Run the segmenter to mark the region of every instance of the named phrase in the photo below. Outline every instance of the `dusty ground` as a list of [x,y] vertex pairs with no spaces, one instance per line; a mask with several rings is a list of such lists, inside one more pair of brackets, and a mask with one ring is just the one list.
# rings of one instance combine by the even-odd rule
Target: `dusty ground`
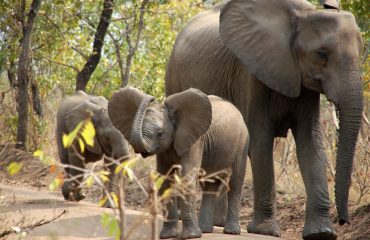
[[[34,159],[30,153],[21,152],[13,149],[7,149],[5,152],[0,150],[0,184],[9,185],[14,187],[19,186],[32,190],[47,190],[50,182],[56,173],[50,173],[48,167],[43,166],[38,159]],[[289,196],[280,190],[277,195],[277,218],[282,230],[282,237],[285,239],[300,239],[304,221],[305,198],[303,196],[289,195]],[[334,223],[333,224],[339,236],[339,240],[363,240],[370,239],[370,204],[361,207],[351,206],[351,225],[341,227],[334,221],[335,211],[333,205],[331,214]],[[251,218],[253,199],[253,195],[250,180],[247,180],[243,190],[243,197],[241,203],[241,225],[245,228]],[[127,189],[127,204],[130,209],[144,209],[146,203],[144,194],[142,193],[137,184],[131,183]],[[144,162],[135,169],[135,173],[143,184],[145,186],[147,182],[147,175],[154,163],[153,159]],[[103,192],[95,184],[92,188],[86,189],[87,201],[97,203]],[[9,176],[6,172],[6,165],[12,161],[23,162],[23,167],[21,172],[14,176]],[[59,188],[54,195],[61,196]]]

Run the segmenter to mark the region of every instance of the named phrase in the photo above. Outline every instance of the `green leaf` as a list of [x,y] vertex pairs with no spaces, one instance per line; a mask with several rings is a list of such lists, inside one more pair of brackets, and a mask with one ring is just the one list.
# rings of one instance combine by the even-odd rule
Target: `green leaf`
[[101,223],[105,229],[106,228],[108,230],[108,234],[111,236],[113,236],[118,240],[120,237],[121,232],[119,227],[118,220],[112,215],[108,213],[103,213],[102,217],[101,218]]
[[55,163],[54,159],[49,156],[47,156],[44,152],[40,150],[36,150],[33,154],[34,157],[39,158],[41,162],[45,165],[49,166],[55,164]]
[[155,181],[154,183],[154,187],[155,186],[157,190],[159,190],[163,184],[165,180],[165,177],[163,176],[158,176]]
[[8,173],[12,176],[18,173],[21,169],[23,165],[24,164],[20,163],[13,162],[9,164],[7,168]]

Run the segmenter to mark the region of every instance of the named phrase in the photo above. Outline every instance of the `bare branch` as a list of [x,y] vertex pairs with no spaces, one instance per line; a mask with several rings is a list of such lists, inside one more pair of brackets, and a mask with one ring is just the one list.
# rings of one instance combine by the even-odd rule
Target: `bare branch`
[[127,56],[126,61],[125,72],[122,84],[122,87],[126,86],[128,83],[129,78],[130,74],[130,70],[132,62],[133,57],[135,53],[138,48],[143,28],[144,28],[144,19],[145,9],[149,1],[147,0],[143,0],[140,9],[139,20],[138,25],[138,29],[134,46],[132,46],[132,42],[131,41],[129,32],[128,25],[126,25],[126,42],[128,43],[129,47],[129,52]]
[[88,60],[89,57],[85,54],[79,49],[77,47],[71,46],[72,51],[73,50],[79,54],[86,60]]
[[44,57],[42,56],[41,58],[46,60],[52,63],[66,67],[70,68],[77,72],[79,72],[79,69],[77,67],[64,63],[54,60],[50,59],[51,58]]
[[[39,221],[35,223],[20,227],[20,228],[25,230],[27,229],[31,229],[31,230],[37,227],[48,224],[49,223],[59,219],[61,216],[67,213],[67,210],[63,210],[61,213],[54,217],[48,220],[42,219]],[[0,238],[4,237],[5,236],[9,235],[13,233],[18,233],[14,230],[12,228],[11,230],[7,230],[0,233]]]

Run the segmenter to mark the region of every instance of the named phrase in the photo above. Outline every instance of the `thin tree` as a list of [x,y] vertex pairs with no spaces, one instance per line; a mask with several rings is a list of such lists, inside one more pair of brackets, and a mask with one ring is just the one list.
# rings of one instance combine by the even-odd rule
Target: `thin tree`
[[[33,0],[29,11],[27,15],[27,23],[25,15],[23,18],[25,24],[22,24],[22,30],[23,34],[21,54],[18,63],[18,69],[17,73],[18,77],[18,84],[19,92],[18,105],[19,107],[18,114],[17,141],[16,148],[25,148],[26,146],[27,135],[28,121],[28,101],[29,97],[28,90],[30,80],[28,73],[30,60],[30,56],[32,43],[32,34],[34,21],[36,17],[41,4],[41,0]],[[25,9],[26,1],[22,0],[21,5],[22,12],[25,13]]]
[[104,38],[110,23],[111,17],[113,10],[113,0],[104,0],[104,5],[100,19],[97,28],[94,39],[93,48],[91,55],[88,58],[82,70],[77,74],[76,85],[76,91],[81,90],[85,90],[88,82],[91,76],[95,70],[100,60],[102,50],[104,42]]

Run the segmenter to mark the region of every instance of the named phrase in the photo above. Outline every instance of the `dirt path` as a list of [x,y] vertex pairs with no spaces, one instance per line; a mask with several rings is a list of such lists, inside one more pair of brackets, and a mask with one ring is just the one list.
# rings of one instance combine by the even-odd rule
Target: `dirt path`
[[[32,154],[12,149],[8,151],[2,151],[0,146],[0,185],[7,189],[16,189],[17,193],[12,194],[10,190],[0,190],[0,233],[6,226],[14,226],[14,222],[17,218],[25,217],[24,222],[29,223],[33,223],[41,220],[45,212],[46,221],[61,213],[64,209],[68,210],[68,214],[64,214],[58,221],[62,221],[63,226],[71,226],[77,228],[82,227],[87,233],[96,234],[97,239],[107,233],[101,227],[99,216],[108,210],[100,208],[95,205],[99,200],[102,195],[102,191],[99,187],[95,185],[85,190],[87,202],[83,202],[78,204],[64,202],[59,189],[54,192],[48,192],[48,185],[60,169],[53,173],[38,160],[32,157]],[[282,231],[282,238],[290,240],[301,239],[305,215],[305,197],[297,194],[292,194],[288,195],[283,192],[278,192],[277,197],[277,219]],[[339,226],[336,222],[333,225],[338,234],[338,240],[370,240],[370,204],[362,206],[350,206],[351,220],[351,225]],[[243,188],[241,203],[240,222],[243,229],[246,229],[246,225],[251,221],[253,205],[253,193],[251,181],[247,180]],[[127,188],[126,197],[126,203],[129,209],[136,210],[143,210],[147,205],[145,196],[140,189],[137,184],[130,183]],[[138,164],[140,168],[134,170],[139,179],[146,185],[146,179],[154,162],[146,159],[143,163]],[[24,167],[18,174],[11,176],[7,175],[6,167],[11,161],[22,162]],[[76,218],[82,217],[81,225],[77,224],[73,221],[67,220],[71,214],[76,214]],[[336,215],[334,204],[331,207],[331,217],[334,222]],[[61,228],[58,224],[56,229],[62,231],[69,232],[65,228]],[[98,226],[100,230],[96,232],[90,226]],[[87,217],[90,219],[86,227],[86,221],[82,221]],[[27,213],[28,209],[33,209],[31,214]],[[80,212],[80,208],[85,209],[85,204],[87,209]],[[199,206],[200,194],[197,201]],[[33,217],[34,212],[38,218]],[[35,229],[43,229],[45,227],[40,227]],[[68,236],[62,236],[64,237],[68,240]],[[149,228],[144,226],[144,230]],[[19,212],[23,209],[23,213]],[[83,214],[91,214],[87,216]]]
[[[28,231],[26,239],[59,239],[63,240],[68,239],[115,239],[110,237],[106,229],[102,228],[101,217],[104,213],[114,213],[111,209],[102,208],[94,204],[87,202],[73,203],[65,201],[54,193],[50,193],[45,191],[37,191],[30,189],[5,185],[0,185],[1,193],[9,199],[3,203],[5,204],[0,207],[0,212],[9,226],[16,226],[23,218],[23,224],[29,225],[38,222],[42,219],[47,221],[60,216],[59,218],[47,224],[30,229]],[[151,229],[150,215],[137,211],[131,210],[127,210],[128,229],[136,225],[137,227],[131,236],[131,239],[150,239]],[[257,240],[280,239],[278,238],[268,237],[259,235],[249,234],[244,231],[240,236],[234,236],[222,234],[222,228],[217,228],[216,233],[203,235],[202,239],[218,239],[223,240],[242,239]],[[8,239],[16,239],[19,237],[13,233]],[[160,219],[159,229],[163,223]]]

